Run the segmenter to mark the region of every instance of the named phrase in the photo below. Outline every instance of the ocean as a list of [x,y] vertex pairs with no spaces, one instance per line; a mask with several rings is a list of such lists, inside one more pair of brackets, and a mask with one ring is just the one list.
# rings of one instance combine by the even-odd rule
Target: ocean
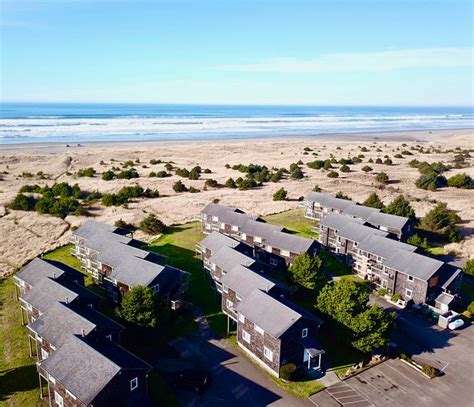
[[345,133],[468,128],[474,128],[474,110],[469,107],[400,107],[300,106],[189,105],[139,104],[5,103],[0,105],[0,144],[48,142],[73,143],[93,141],[168,140],[193,140],[285,136],[302,136],[330,133]]

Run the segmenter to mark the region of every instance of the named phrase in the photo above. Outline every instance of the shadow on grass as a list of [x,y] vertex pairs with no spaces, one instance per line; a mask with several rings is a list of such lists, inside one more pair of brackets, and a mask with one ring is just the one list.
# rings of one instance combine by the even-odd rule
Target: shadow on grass
[[39,395],[39,385],[38,376],[35,365],[31,364],[10,369],[0,372],[0,401],[8,400],[9,397],[15,394],[23,392],[37,389]]

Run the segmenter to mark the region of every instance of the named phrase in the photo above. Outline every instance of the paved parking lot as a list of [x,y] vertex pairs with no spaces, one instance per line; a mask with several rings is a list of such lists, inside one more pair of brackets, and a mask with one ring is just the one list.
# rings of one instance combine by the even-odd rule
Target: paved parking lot
[[366,407],[373,406],[361,393],[354,389],[351,385],[346,382],[341,383],[330,387],[326,390],[330,396],[334,398],[337,402],[343,406],[360,407]]

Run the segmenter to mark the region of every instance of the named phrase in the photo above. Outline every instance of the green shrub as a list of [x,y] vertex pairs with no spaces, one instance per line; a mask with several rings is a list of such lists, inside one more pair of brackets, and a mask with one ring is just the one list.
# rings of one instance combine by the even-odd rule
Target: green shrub
[[348,165],[342,165],[339,170],[342,172],[350,172],[350,169]]
[[246,190],[254,188],[258,186],[257,182],[253,179],[244,179],[246,180],[242,180],[239,184],[238,182],[239,188],[241,190]]
[[108,170],[103,173],[101,179],[107,181],[113,180],[116,176],[116,175],[112,170]]
[[431,378],[433,378],[437,376],[438,372],[435,368],[431,366],[426,364],[422,364],[422,371]]
[[386,184],[389,180],[389,179],[388,175],[384,172],[380,172],[376,177],[376,181],[382,184]]
[[136,226],[131,223],[129,223],[120,218],[119,220],[115,221],[114,226],[132,232],[136,230]]
[[141,221],[139,225],[139,229],[145,233],[149,234],[150,235],[155,235],[160,234],[164,232],[166,228],[165,224],[153,214],[150,214]]
[[362,171],[364,171],[366,173],[373,171],[373,168],[369,166],[364,166],[363,168],[362,166]]
[[186,186],[179,180],[177,182],[173,184],[173,190],[178,193],[181,192],[186,192],[188,190]]
[[300,179],[304,178],[304,177],[303,173],[299,167],[293,169],[291,173],[291,178],[294,179]]
[[139,174],[138,173],[134,168],[129,168],[131,169],[121,171],[115,176],[119,179],[126,179],[139,178]]
[[293,375],[297,368],[295,364],[289,363],[280,367],[280,377],[284,380],[290,381],[291,380]]
[[211,179],[207,179],[205,182],[205,187],[216,188],[218,188],[220,186],[217,180]]
[[273,195],[273,201],[282,201],[287,200],[287,191],[283,188],[278,189]]
[[77,171],[77,176],[80,177],[94,177],[94,176],[96,172],[94,168],[90,167],[82,169],[81,169]]
[[177,168],[175,172],[176,174],[177,175],[184,178],[188,178],[190,173],[189,172],[186,168]]
[[378,294],[381,296],[385,296],[388,292],[389,291],[385,288],[381,288],[378,290]]
[[427,250],[430,248],[429,243],[426,237],[421,237],[417,234],[414,234],[414,235],[410,237],[407,239],[407,243],[418,247],[424,249],[422,250]]
[[400,300],[401,298],[399,294],[393,294],[391,297],[391,301],[396,303],[396,302]]
[[327,177],[334,178],[338,178],[339,176],[339,174],[335,171],[330,171],[329,173],[328,171]]
[[233,188],[233,189],[237,188],[237,186],[233,178],[230,178],[226,181],[225,186],[225,187],[229,188]]
[[345,195],[342,191],[338,191],[335,196],[336,198],[341,199],[347,200],[351,200],[351,198],[347,195]]
[[15,210],[30,211],[34,210],[35,208],[36,203],[36,199],[30,196],[26,196],[26,195],[19,193],[10,204],[10,208]]
[[463,269],[463,272],[468,275],[474,276],[474,259],[471,259],[467,261]]
[[19,192],[22,193],[40,193],[41,189],[41,187],[40,186],[35,184],[36,185],[25,185],[20,188]]
[[465,173],[461,173],[450,177],[447,181],[447,185],[450,187],[461,188],[466,189],[470,189],[474,188],[474,182],[472,178],[468,175]]
[[467,310],[469,313],[474,314],[474,301],[473,301],[468,305]]

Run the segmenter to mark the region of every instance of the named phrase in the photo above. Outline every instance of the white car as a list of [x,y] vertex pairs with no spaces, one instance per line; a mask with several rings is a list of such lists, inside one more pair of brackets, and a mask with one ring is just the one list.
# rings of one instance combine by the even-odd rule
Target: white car
[[455,330],[463,326],[464,325],[464,321],[461,319],[455,319],[455,320],[451,322],[448,324],[448,328],[451,330]]

